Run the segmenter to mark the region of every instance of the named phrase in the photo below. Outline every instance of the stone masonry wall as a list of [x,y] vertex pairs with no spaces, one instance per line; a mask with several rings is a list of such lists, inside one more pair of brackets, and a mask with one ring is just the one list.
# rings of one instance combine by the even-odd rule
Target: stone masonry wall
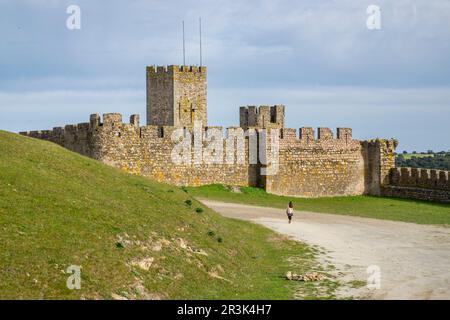
[[[164,182],[180,186],[194,186],[217,183],[232,185],[247,186],[252,180],[247,162],[240,164],[226,164],[220,159],[221,164],[205,164],[202,159],[198,164],[173,163],[172,152],[175,148],[176,142],[172,141],[172,135],[175,130],[181,130],[184,135],[193,135],[193,128],[188,127],[183,129],[170,126],[148,126],[142,127],[135,132],[126,130],[128,124],[116,124],[116,128],[121,127],[124,134],[119,139],[113,130],[102,130],[100,134],[101,143],[100,160],[106,163],[133,173],[148,177],[160,182]],[[193,163],[194,159],[194,145],[191,141],[189,156]],[[224,151],[226,148],[226,140],[221,140],[220,144]],[[207,134],[203,130],[202,135]],[[206,151],[203,156],[207,156]],[[222,128],[217,127],[220,131]]]
[[174,125],[174,76],[173,69],[161,66],[155,67],[149,66],[146,70],[146,77],[147,105],[146,109],[147,115],[147,125]]
[[319,128],[318,140],[314,136],[314,130],[310,128],[300,128],[298,137],[295,129],[283,128],[280,135],[279,166],[277,174],[265,176],[265,184],[267,192],[282,195],[309,197],[336,196],[341,195],[357,195],[365,193],[365,160],[362,146],[360,142],[352,139],[350,129],[338,128],[338,137],[334,139],[331,130],[327,128]]
[[401,168],[394,168],[390,170],[388,183],[381,188],[382,195],[403,198],[408,198],[422,200],[435,201],[447,203],[450,203],[450,172],[441,170],[409,168],[403,167]]
[[[103,114],[103,122],[100,122],[100,116],[96,114],[92,115],[90,123],[68,126],[51,130],[24,132],[20,134],[57,143],[68,149],[93,158],[131,173],[148,177],[160,182],[170,183],[176,185],[194,186],[217,183],[229,185],[244,186],[258,186],[257,165],[248,165],[248,138],[242,139],[243,148],[234,150],[231,154],[226,152],[228,143],[238,143],[232,136],[234,132],[243,131],[237,127],[227,129],[225,138],[217,142],[218,150],[212,148],[204,150],[203,157],[211,157],[222,148],[224,156],[215,158],[217,163],[207,164],[203,161],[197,164],[177,164],[172,161],[172,152],[178,142],[172,141],[172,135],[175,130],[180,130],[180,127],[166,126],[149,126],[139,127],[139,115],[132,115],[129,123],[123,123],[121,114]],[[213,140],[203,128],[201,134],[205,137],[204,146],[208,145],[207,140]],[[193,127],[185,127],[182,132],[193,135]],[[192,141],[191,146],[191,158],[194,162],[194,146]],[[243,156],[243,163],[237,163],[237,158]],[[208,129],[214,128],[221,131],[222,127],[210,127]],[[233,159],[227,158],[227,154]]]
[[276,105],[274,106],[244,106],[240,107],[240,127],[246,129],[250,127],[269,128],[283,128],[285,121],[285,105]]
[[365,161],[365,176],[366,184],[365,189],[367,194],[376,195],[381,195],[381,187],[389,183],[389,173],[392,168],[395,168],[395,149],[397,145],[397,141],[395,140],[375,139],[361,142]]
[[[309,197],[364,194],[372,192],[371,185],[375,186],[385,178],[380,175],[385,171],[380,164],[386,161],[379,157],[390,157],[391,148],[383,149],[388,144],[377,142],[361,142],[352,138],[351,128],[338,128],[337,137],[333,138],[333,132],[327,128],[319,128],[317,139],[312,128],[300,128],[298,138],[295,129],[282,128],[279,132],[279,167],[275,174],[261,176],[261,171],[265,166],[259,164],[250,164],[249,139],[260,139],[261,129],[250,128],[249,133],[241,141],[233,139],[234,135],[244,133],[243,128],[237,127],[228,128],[223,139],[215,140],[206,129],[215,129],[221,132],[223,127],[208,127],[199,129],[203,139],[203,154],[199,163],[195,163],[198,147],[191,139],[189,143],[189,157],[193,163],[174,163],[172,153],[180,143],[172,139],[173,134],[184,136],[193,134],[195,127],[155,126],[151,125],[140,127],[138,115],[132,115],[129,123],[124,123],[120,114],[103,114],[103,123],[98,114],[91,115],[90,122],[42,131],[22,132],[21,134],[54,142],[74,151],[98,160],[131,173],[148,177],[157,181],[180,185],[194,186],[219,183],[229,185],[265,187],[269,193]],[[229,153],[227,149],[231,143],[243,145]],[[208,158],[215,158],[219,153],[215,163],[207,164],[202,160]],[[217,141],[213,148],[209,141]]]
[[60,127],[55,127],[51,130],[20,132],[20,134],[30,137],[50,141],[56,143],[70,150],[95,159],[99,159],[98,155],[99,151],[99,146],[96,142],[95,135],[95,131],[91,131],[91,123],[79,123],[81,124],[67,125],[64,128]]
[[174,86],[175,120],[175,126],[188,126],[193,125],[195,121],[201,122],[203,126],[207,126],[207,78],[206,80],[207,70],[203,65],[202,67],[191,66],[187,67],[174,68]]
[[205,67],[171,65],[169,66],[147,67],[147,125],[170,126],[192,126],[196,120],[207,126],[207,68]]

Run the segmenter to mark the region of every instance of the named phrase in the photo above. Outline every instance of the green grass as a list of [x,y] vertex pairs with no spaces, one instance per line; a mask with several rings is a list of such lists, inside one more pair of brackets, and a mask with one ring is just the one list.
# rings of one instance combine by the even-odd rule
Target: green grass
[[349,282],[349,286],[356,289],[359,288],[363,287],[367,285],[367,281],[357,280],[353,280]]
[[296,211],[306,211],[328,213],[366,217],[399,221],[412,222],[422,224],[450,224],[450,205],[420,201],[382,197],[362,196],[335,197],[323,198],[299,198],[273,195],[266,193],[263,189],[247,187],[241,188],[241,193],[232,192],[224,186],[220,185],[208,185],[210,186],[194,187],[187,188],[188,193],[195,197],[221,201],[248,204],[266,207],[285,208],[289,201],[293,201]]
[[407,154],[400,154],[405,158],[403,159],[408,160],[412,158],[413,157],[419,158],[428,157],[434,157],[434,154],[424,154],[416,153],[418,154],[409,153]]
[[[302,291],[302,297],[317,298],[320,293],[318,289],[307,284],[287,281],[282,276],[289,270],[300,273],[321,268],[315,260],[316,250],[301,243],[289,240],[263,227],[251,223],[225,218],[205,207],[181,189],[168,185],[156,183],[142,177],[134,176],[66,150],[54,144],[0,131],[0,299],[109,299],[116,295],[132,299],[151,298],[215,299],[288,299]],[[69,290],[65,285],[69,275],[64,271],[71,265],[81,265],[81,290]],[[153,259],[151,266],[143,269],[135,263]],[[333,291],[327,290],[323,298],[332,297]],[[323,287],[334,288],[335,283],[324,283]]]

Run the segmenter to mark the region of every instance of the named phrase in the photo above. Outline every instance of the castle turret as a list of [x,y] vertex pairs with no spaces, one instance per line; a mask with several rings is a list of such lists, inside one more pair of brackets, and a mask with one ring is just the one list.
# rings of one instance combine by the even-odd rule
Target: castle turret
[[246,129],[250,127],[265,128],[284,128],[285,114],[285,105],[276,105],[274,106],[260,106],[259,108],[255,106],[246,106],[240,107],[240,127]]
[[207,84],[206,79],[207,71],[206,67],[172,65],[165,67],[161,66],[155,67],[147,67],[147,125],[170,126],[192,126],[195,121],[200,121],[205,127],[207,124]]

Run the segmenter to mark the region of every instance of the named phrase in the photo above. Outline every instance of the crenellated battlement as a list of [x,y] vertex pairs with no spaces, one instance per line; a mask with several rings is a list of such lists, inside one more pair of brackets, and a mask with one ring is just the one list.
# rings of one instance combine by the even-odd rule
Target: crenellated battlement
[[[333,138],[333,133],[331,129],[322,127],[319,127],[318,130],[318,140],[332,140]],[[350,139],[352,138],[351,135],[351,130],[350,133]],[[338,131],[339,133],[339,128]]]
[[[194,135],[194,127],[186,126],[158,126],[154,125],[140,126],[140,116],[136,114],[131,115],[128,123],[124,123],[122,114],[118,113],[107,113],[100,116],[98,113],[90,115],[90,121],[85,123],[71,124],[65,125],[64,128],[60,127],[55,127],[51,130],[40,130],[20,132],[19,134],[35,138],[51,141],[63,145],[69,138],[73,140],[78,136],[96,133],[98,135],[107,135],[109,134],[117,136],[126,137],[125,133],[132,131],[141,139],[146,140],[150,139],[165,140],[170,141],[175,130],[183,130],[186,137],[188,133],[193,137]],[[240,127],[229,127],[225,128],[221,126],[201,126],[201,132],[202,136],[207,138],[212,134],[212,130],[215,130],[215,133],[220,132],[221,136],[225,139],[230,136],[242,135],[242,137],[246,138],[244,130]]]
[[446,203],[450,203],[450,172],[448,171],[431,169],[402,167],[400,168],[391,168],[389,175],[389,182],[382,187],[382,195],[387,196],[432,201],[436,201]]
[[356,142],[352,136],[352,129],[348,128],[336,128],[336,139],[334,136],[333,131],[329,128],[325,128],[323,127],[317,128],[317,135],[314,128],[308,127],[303,127],[298,130],[298,135],[297,133],[297,129],[291,128],[280,128],[280,141],[286,145],[290,145],[301,144],[306,145],[317,146],[318,144],[329,145],[333,143],[341,144],[342,143],[347,143]]
[[[140,126],[140,117],[136,114],[131,115],[129,122],[125,123],[121,113],[106,113],[101,116],[97,114],[91,114],[88,122],[76,124],[70,124],[63,127],[56,127],[51,130],[21,132],[22,135],[54,142],[74,151],[83,150],[82,154],[90,156],[95,152],[87,147],[96,146],[101,149],[102,144],[108,144],[115,139],[120,138],[122,144],[130,144],[138,142],[143,144],[156,143],[162,143],[168,145],[173,145],[172,136],[175,130],[182,130],[185,138],[189,133],[193,140],[194,134],[194,126],[160,126],[154,125]],[[316,137],[314,128],[304,127],[298,130],[291,128],[281,128],[279,132],[280,148],[317,148],[325,150],[355,150],[360,148],[360,142],[352,139],[351,128],[337,128],[335,138],[332,130],[328,128],[318,128]],[[242,137],[247,141],[250,135],[258,136],[258,132],[267,128],[251,127],[246,129],[242,127],[229,127],[225,129],[221,126],[201,126],[201,133],[203,139],[210,139],[210,136],[219,134],[225,142],[229,137],[238,138]],[[272,128],[268,128],[268,134]]]
[[167,65],[165,66],[147,66],[147,73],[152,74],[172,74],[177,72],[180,73],[206,73],[207,71],[207,67],[205,66],[198,66],[190,65],[186,66],[174,65]]
[[313,127],[300,127],[297,136],[297,129],[293,128],[281,128],[280,131],[281,135],[281,139],[287,139],[291,140],[295,139],[302,140],[308,140],[312,141],[319,140],[323,141],[328,140],[352,140],[352,129],[348,128],[336,128],[336,138],[334,138],[333,131],[329,128],[319,127],[317,130],[317,136]]
[[404,167],[399,168],[392,168],[390,172],[390,185],[393,186],[415,188],[433,189],[444,190],[450,190],[449,171],[430,169],[423,169]]
[[263,105],[258,107],[256,106],[244,106],[240,107],[240,126],[244,128],[254,127],[265,128],[284,128],[285,110],[284,105],[277,105],[271,106]]
[[41,130],[27,131],[19,132],[19,134],[26,136],[47,140],[52,137],[59,137],[69,133],[75,134],[76,133],[86,133],[100,127],[104,126],[125,125],[129,125],[135,127],[139,127],[139,115],[135,114],[130,117],[130,123],[122,123],[122,115],[118,113],[105,113],[101,119],[100,114],[91,114],[89,122],[74,124],[69,124],[64,126],[64,128],[60,127],[55,127],[51,130]]
[[[362,168],[365,162],[371,163],[376,159],[392,153],[395,147],[384,148],[378,140],[371,142],[363,142],[353,139],[351,128],[338,128],[334,132],[329,128],[319,128],[303,127],[299,129],[255,126],[254,127],[190,126],[152,125],[140,126],[140,118],[138,114],[131,115],[128,122],[124,122],[121,113],[106,113],[101,116],[97,114],[91,114],[88,122],[57,127],[50,130],[23,132],[21,134],[57,143],[71,150],[133,173],[149,177],[159,181],[182,185],[197,185],[219,183],[238,185],[264,186],[268,192],[306,196],[358,194],[366,193],[365,183],[367,179]],[[279,158],[279,172],[270,176],[262,176],[260,170],[262,163],[250,163],[250,155],[259,153],[258,149],[251,147],[250,142],[261,142],[263,136],[259,133],[266,129],[268,142],[272,140],[270,132],[275,129],[279,130],[279,151],[266,144],[267,155],[277,151]],[[191,137],[180,145],[189,148],[191,164],[173,162],[173,152],[179,148],[181,139]],[[258,109],[251,106],[245,109],[258,115],[270,115],[271,112],[284,111],[280,106],[263,106]],[[365,156],[365,150],[370,147],[380,152]],[[293,177],[302,180],[303,184],[292,184]],[[307,174],[308,170],[315,173],[314,177]],[[196,139],[201,136],[201,145]],[[373,175],[380,176],[381,172]],[[209,162],[204,164],[206,158]]]
[[240,126],[245,129],[250,127],[263,128],[284,128],[285,118],[285,105],[280,105],[268,106],[264,105],[259,107],[253,106],[244,106],[240,107]]

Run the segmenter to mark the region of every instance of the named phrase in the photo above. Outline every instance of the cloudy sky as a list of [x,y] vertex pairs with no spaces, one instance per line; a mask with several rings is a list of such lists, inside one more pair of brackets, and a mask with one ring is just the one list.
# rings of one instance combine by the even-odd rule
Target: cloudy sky
[[[297,128],[304,126],[352,127],[356,138],[399,138],[399,150],[450,150],[450,0],[342,1],[312,0],[308,1],[292,0],[281,1],[225,0],[166,1],[146,0],[109,1],[91,0],[0,0],[0,129],[13,131],[45,129],[70,123],[87,122],[90,113],[121,112],[126,119],[131,113],[140,113],[145,120],[145,65],[182,64],[181,20],[186,23],[186,63],[198,65],[198,17],[203,17],[203,63],[208,66],[208,107],[210,124],[228,126],[238,124],[238,109],[239,105],[285,104],[287,108],[287,126]],[[81,30],[70,30],[66,28],[67,7],[74,4],[81,8]],[[381,8],[381,30],[368,30],[366,8],[373,3]]]

